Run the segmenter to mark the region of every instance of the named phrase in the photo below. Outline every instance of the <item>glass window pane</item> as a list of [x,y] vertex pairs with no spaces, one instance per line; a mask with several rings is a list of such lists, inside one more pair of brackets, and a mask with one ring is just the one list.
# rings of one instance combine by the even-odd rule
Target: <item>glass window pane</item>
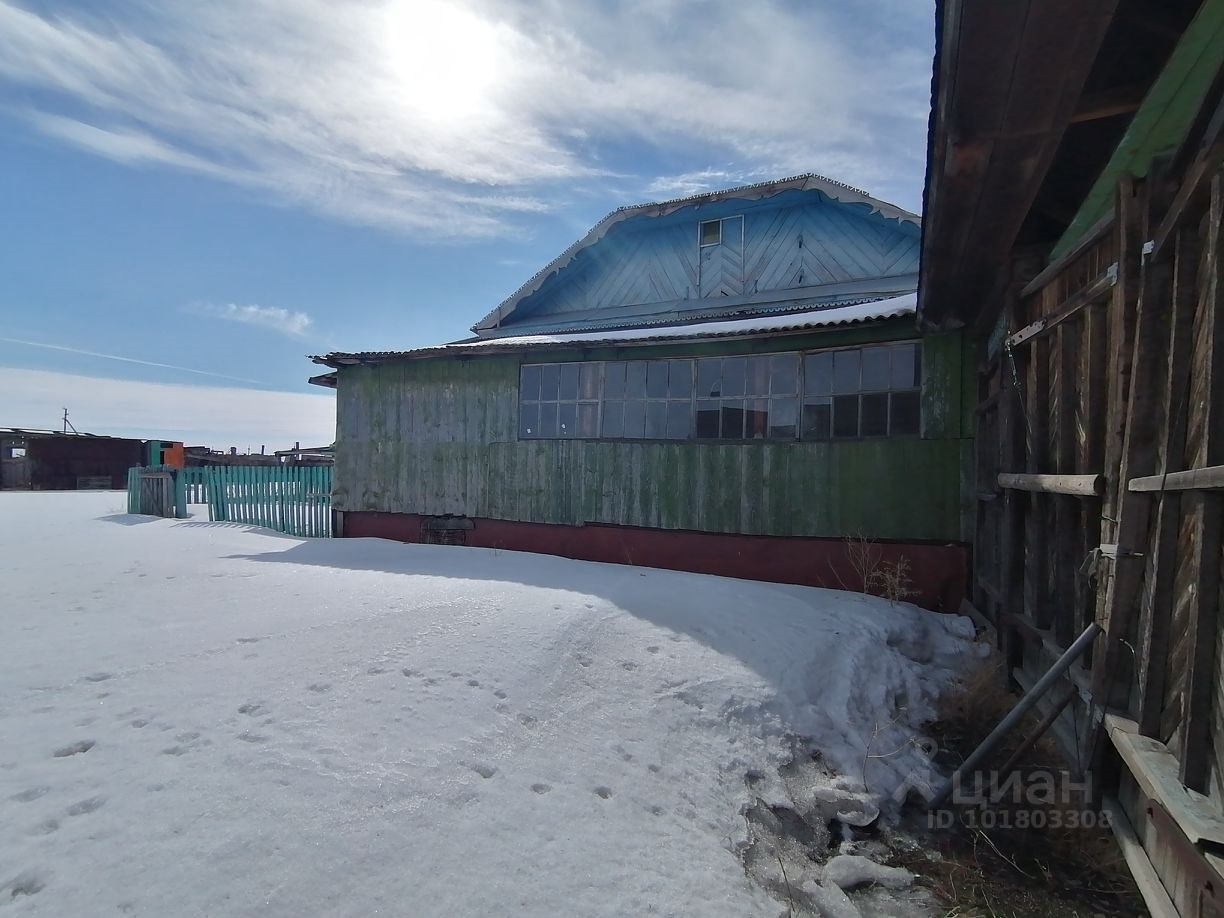
[[668,396],[672,398],[680,398],[687,399],[691,397],[693,384],[692,377],[693,360],[675,359],[668,361],[669,373]]
[[640,398],[644,396],[646,388],[647,364],[643,361],[631,361],[626,364],[626,373],[625,394],[626,398]]
[[540,419],[539,436],[546,438],[555,438],[557,435],[557,407],[556,403],[541,403],[540,408]]
[[747,359],[747,385],[745,394],[752,396],[764,396],[769,394],[769,381],[770,359],[766,356],[754,356]]
[[833,357],[833,393],[847,393],[859,391],[859,351],[855,350],[835,351]]
[[672,401],[667,403],[667,420],[666,439],[689,439],[692,432],[692,416],[691,403],[687,401]]
[[798,401],[795,397],[771,398],[769,413],[769,438],[774,439],[793,439],[797,436],[798,408]]
[[583,363],[580,368],[580,377],[578,398],[584,400],[597,400],[600,396],[599,389],[600,363]]
[[572,437],[576,435],[577,413],[577,405],[571,402],[569,403],[560,403],[558,407],[558,421],[559,429],[558,433],[560,437]]
[[721,243],[721,220],[711,220],[700,223],[700,245],[713,245]]
[[746,358],[741,357],[723,358],[721,396],[741,396],[745,394]]
[[647,439],[664,439],[666,435],[667,417],[667,403],[663,401],[652,401],[646,403],[645,435]]
[[743,399],[733,400],[723,400],[721,410],[720,436],[725,439],[742,439],[744,435],[744,403]]
[[891,349],[886,347],[864,348],[861,352],[862,364],[861,385],[862,391],[883,391],[889,388],[891,372],[890,367]]
[[861,436],[868,437],[886,436],[888,432],[888,417],[889,397],[887,393],[876,393],[862,395],[861,418]]
[[891,380],[891,386],[895,389],[902,389],[917,387],[920,372],[918,348],[912,344],[904,344],[892,347]]
[[698,361],[697,393],[699,397],[718,397],[721,393],[721,358],[703,358]]
[[770,393],[776,395],[794,395],[797,391],[798,355],[791,354],[787,355],[775,355],[770,360]]
[[720,432],[719,420],[720,416],[720,402],[713,400],[698,400],[696,410],[696,438],[701,439],[718,439]]
[[668,381],[668,361],[652,361],[647,366],[647,374],[646,395],[650,398],[663,398],[667,397]]
[[576,362],[560,365],[560,376],[559,399],[574,401],[578,396],[578,383],[580,367]]
[[768,435],[769,399],[749,399],[746,404],[745,416],[745,437],[751,439],[763,439]]
[[602,409],[601,436],[605,438],[622,438],[624,429],[624,403],[620,401],[608,401],[603,403]]
[[521,367],[520,398],[526,400],[535,400],[539,398],[540,378],[540,367],[535,364]]
[[520,418],[519,437],[524,438],[534,438],[538,436],[539,416],[539,407],[537,403],[522,403],[520,407]]
[[554,364],[540,366],[541,373],[540,396],[541,400],[556,400],[558,395],[559,381],[559,366]]
[[829,395],[832,391],[832,369],[833,361],[831,352],[806,355],[804,363],[804,395]]
[[624,362],[617,361],[604,363],[603,397],[614,399],[623,398],[625,393],[625,382],[626,366]]
[[625,403],[625,412],[624,437],[629,438],[640,438],[644,437],[645,421],[645,402],[641,400],[632,400]]
[[577,427],[576,436],[584,438],[593,438],[598,436],[598,403],[579,403],[577,414]]
[[831,432],[832,401],[830,397],[819,397],[815,398],[806,398],[802,411],[802,439],[807,440],[826,440],[830,438]]
[[891,411],[890,434],[895,436],[916,435],[920,433],[920,394],[916,391],[894,393],[891,396]]
[[858,437],[858,420],[859,396],[854,396],[836,396],[833,400],[833,437]]

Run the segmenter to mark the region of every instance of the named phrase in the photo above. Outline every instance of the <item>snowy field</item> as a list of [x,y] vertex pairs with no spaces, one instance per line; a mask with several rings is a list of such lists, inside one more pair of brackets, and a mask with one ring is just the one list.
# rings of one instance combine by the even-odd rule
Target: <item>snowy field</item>
[[[851,594],[497,551],[360,540],[306,541],[234,524],[128,517],[122,493],[0,493],[0,915],[624,915],[777,916],[789,906],[745,874],[746,809],[757,801],[788,803],[799,793],[843,811],[888,807],[891,790],[928,766],[915,734],[935,696],[967,658],[967,621]],[[794,750],[794,736],[809,737],[824,759],[799,789],[778,776]]]

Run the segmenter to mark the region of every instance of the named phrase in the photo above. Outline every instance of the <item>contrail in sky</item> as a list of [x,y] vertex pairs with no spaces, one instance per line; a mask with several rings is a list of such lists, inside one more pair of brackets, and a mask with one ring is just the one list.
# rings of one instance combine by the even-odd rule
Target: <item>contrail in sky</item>
[[106,359],[144,366],[161,368],[222,379],[262,385],[268,385],[263,381],[234,376],[191,368],[116,355],[95,352],[71,347],[4,337],[0,337],[1,342],[41,348],[74,354]]

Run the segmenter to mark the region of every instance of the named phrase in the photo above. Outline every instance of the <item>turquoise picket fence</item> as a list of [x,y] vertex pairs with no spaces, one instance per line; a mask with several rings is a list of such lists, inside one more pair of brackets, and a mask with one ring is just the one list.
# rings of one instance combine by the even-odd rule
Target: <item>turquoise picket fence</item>
[[184,469],[160,466],[130,469],[128,475],[128,513],[186,518],[188,503],[207,503],[210,521],[241,523],[264,527],[301,537],[330,537],[332,468],[328,466],[310,467],[277,466],[267,467],[226,466]]
[[207,474],[208,469],[201,467],[191,467],[180,470],[179,475],[184,487],[187,504],[203,504],[208,502]]
[[207,468],[205,483],[210,520],[245,523],[277,530],[291,535],[307,537],[331,537],[331,500],[332,468],[328,466],[308,467],[277,466],[272,467],[222,466]]

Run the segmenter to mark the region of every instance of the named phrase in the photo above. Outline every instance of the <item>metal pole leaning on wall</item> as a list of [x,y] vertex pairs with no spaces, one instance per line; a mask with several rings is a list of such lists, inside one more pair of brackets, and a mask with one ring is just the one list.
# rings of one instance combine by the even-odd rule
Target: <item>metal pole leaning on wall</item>
[[1032,687],[954,773],[931,800],[928,806],[933,809],[946,803],[964,775],[972,772],[994,748],[1005,735],[1031,710],[1044,695],[1084,652],[1102,630],[1096,622],[1092,622],[1052,666]]

